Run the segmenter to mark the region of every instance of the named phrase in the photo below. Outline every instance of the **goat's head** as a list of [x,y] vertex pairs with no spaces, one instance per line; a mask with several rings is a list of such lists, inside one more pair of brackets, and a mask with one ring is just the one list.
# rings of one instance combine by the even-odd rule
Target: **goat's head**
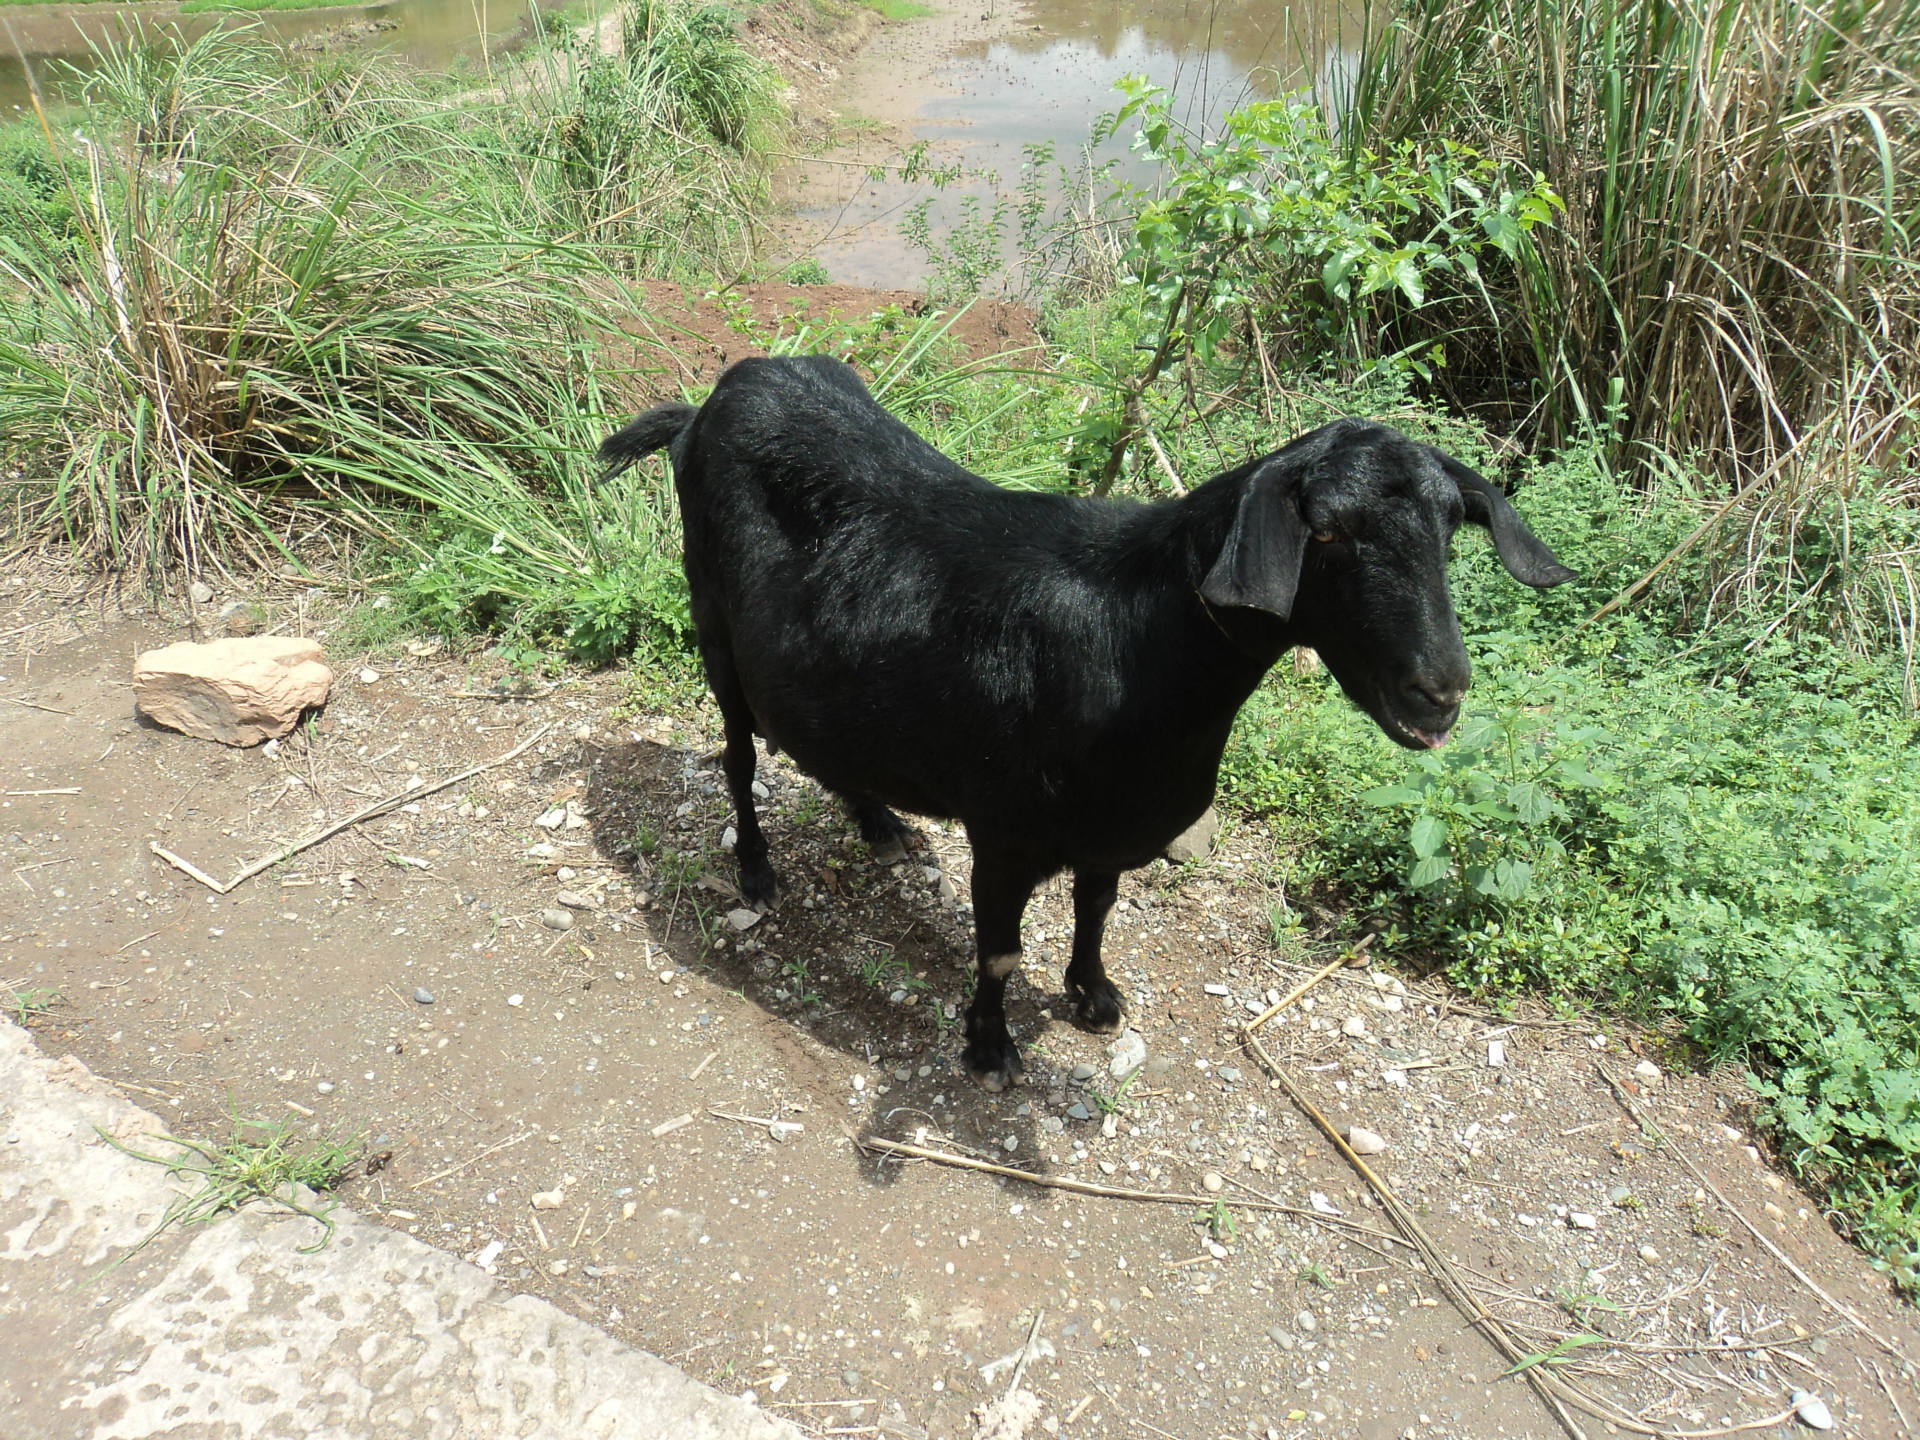
[[1342,419],[1300,438],[1258,464],[1245,484],[1233,526],[1200,591],[1210,605],[1262,610],[1287,622],[1290,637],[1317,650],[1348,696],[1370,714],[1390,738],[1414,750],[1446,743],[1472,674],[1447,582],[1450,539],[1463,520],[1488,528],[1502,563],[1518,581],[1543,589],[1574,577],[1527,527],[1494,485],[1452,457],[1381,425]]

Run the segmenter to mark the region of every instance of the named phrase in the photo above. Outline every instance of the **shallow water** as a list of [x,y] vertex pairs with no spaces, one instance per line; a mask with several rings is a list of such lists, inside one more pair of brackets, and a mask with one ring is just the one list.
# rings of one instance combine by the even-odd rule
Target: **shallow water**
[[[927,200],[934,239],[952,231],[970,195],[983,211],[1019,185],[1024,146],[1051,141],[1057,158],[1047,186],[1050,208],[1085,200],[1085,187],[1058,178],[1058,161],[1077,173],[1085,162],[1119,161],[1118,174],[1144,179],[1144,170],[1129,159],[1130,128],[1095,150],[1087,145],[1095,124],[1123,102],[1114,84],[1127,74],[1142,74],[1177,93],[1176,113],[1193,122],[1216,118],[1237,103],[1272,96],[1284,85],[1301,85],[1331,49],[1358,32],[1358,16],[1331,0],[1296,7],[1250,0],[1025,0],[990,39],[964,41],[924,66],[922,94],[904,113],[880,117],[900,121],[944,163],[962,166],[967,178],[944,187],[890,180],[835,187],[827,177],[812,187],[832,197],[802,206],[797,241],[821,260],[834,281],[881,286],[916,285],[928,278],[927,258],[902,233],[901,222],[913,205]],[[844,92],[851,109],[862,104],[861,78],[856,70]],[[1010,258],[1017,244],[1017,227],[1009,213],[1002,250]]]
[[[445,70],[462,61],[482,64],[482,35],[493,49],[526,30],[527,0],[388,0],[384,3],[257,15],[225,14],[180,15],[177,5],[122,5],[107,3],[21,6],[0,9],[0,17],[12,25],[49,99],[60,81],[70,78],[70,67],[89,68],[94,46],[110,41],[123,44],[142,26],[148,31],[176,29],[193,39],[216,27],[258,27],[267,35],[286,40],[342,27],[383,20],[394,26],[359,43],[370,49],[387,49],[427,69]],[[11,117],[28,105],[28,87],[23,67],[4,31],[0,31],[0,119]]]

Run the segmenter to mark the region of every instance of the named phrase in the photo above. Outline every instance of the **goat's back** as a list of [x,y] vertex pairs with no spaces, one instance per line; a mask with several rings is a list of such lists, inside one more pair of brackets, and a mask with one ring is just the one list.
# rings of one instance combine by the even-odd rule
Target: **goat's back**
[[928,815],[961,817],[972,828],[1025,829],[1054,864],[1080,863],[1066,832],[1100,831],[1137,864],[1206,806],[1223,736],[1168,733],[1175,713],[1221,682],[1221,657],[1203,644],[1190,656],[1153,653],[1162,635],[1188,629],[1161,612],[1192,610],[1197,575],[1165,508],[1007,491],[954,464],[877,404],[848,366],[832,359],[745,360],[729,370],[673,448],[695,621],[709,661],[731,664],[762,731],[829,787]]

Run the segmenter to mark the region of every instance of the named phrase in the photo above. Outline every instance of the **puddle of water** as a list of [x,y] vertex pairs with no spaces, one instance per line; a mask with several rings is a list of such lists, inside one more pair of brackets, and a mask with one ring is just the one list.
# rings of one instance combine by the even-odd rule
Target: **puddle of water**
[[[833,189],[827,180],[832,200],[803,207],[797,232],[837,282],[887,287],[915,286],[927,279],[927,260],[900,232],[911,207],[925,200],[936,240],[960,219],[967,196],[990,210],[995,186],[984,176],[997,175],[1002,195],[1019,184],[1024,146],[1051,141],[1057,158],[1075,172],[1097,120],[1122,103],[1114,83],[1127,74],[1144,74],[1179,96],[1178,110],[1191,124],[1215,118],[1239,103],[1275,95],[1282,84],[1306,84],[1302,56],[1338,54],[1340,39],[1360,34],[1361,14],[1336,0],[1288,7],[1265,0],[1029,0],[991,40],[962,42],[926,70],[922,101],[909,113],[912,137],[927,142],[940,162],[964,166],[969,178],[947,188],[889,180]],[[1116,173],[1144,180],[1146,169],[1129,158],[1130,129],[1091,153],[1091,162],[1120,161]],[[1050,170],[1049,196],[1055,206],[1067,197]],[[1009,216],[1005,248],[1010,257],[1016,246],[1016,226]],[[860,101],[857,72],[845,98],[857,109]]]
[[[176,29],[190,40],[220,26],[258,26],[264,34],[287,41],[328,30],[372,22],[392,25],[358,44],[391,51],[428,70],[444,70],[461,58],[476,62],[481,58],[481,35],[494,47],[524,32],[529,8],[525,0],[388,0],[382,3],[307,11],[181,15],[177,5],[124,5],[108,3],[8,6],[0,13],[14,28],[45,94],[70,75],[66,66],[91,69],[93,46],[109,39],[123,45],[133,30],[135,15],[149,33]],[[12,118],[29,104],[26,73],[12,46],[0,35],[0,119]]]

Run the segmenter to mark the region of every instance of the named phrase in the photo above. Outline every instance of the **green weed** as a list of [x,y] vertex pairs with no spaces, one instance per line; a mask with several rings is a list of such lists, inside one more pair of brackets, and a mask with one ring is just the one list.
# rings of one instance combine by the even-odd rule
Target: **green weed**
[[334,1232],[330,1204],[313,1209],[295,1197],[299,1187],[321,1192],[334,1188],[363,1154],[363,1136],[359,1131],[304,1142],[294,1135],[296,1116],[275,1122],[244,1120],[233,1114],[231,1138],[223,1144],[211,1144],[166,1134],[144,1137],[175,1148],[173,1155],[147,1154],[99,1130],[100,1137],[123,1154],[164,1167],[169,1177],[186,1177],[193,1187],[178,1194],[153,1230],[112,1263],[119,1265],[171,1228],[210,1223],[224,1213],[259,1199],[314,1220],[322,1230],[312,1244],[300,1247],[301,1253],[313,1253],[324,1247]]

